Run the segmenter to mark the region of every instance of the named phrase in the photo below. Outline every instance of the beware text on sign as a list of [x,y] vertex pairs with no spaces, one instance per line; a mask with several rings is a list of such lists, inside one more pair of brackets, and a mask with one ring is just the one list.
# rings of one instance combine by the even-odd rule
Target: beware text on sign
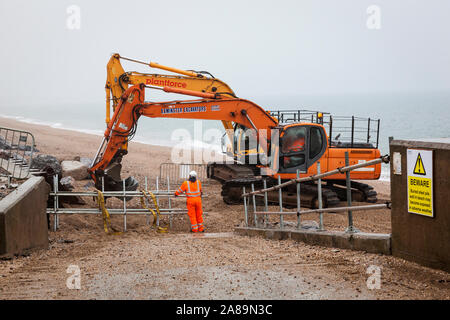
[[407,162],[408,184],[408,212],[422,215],[430,217],[434,217],[433,208],[433,152],[429,150],[407,149]]

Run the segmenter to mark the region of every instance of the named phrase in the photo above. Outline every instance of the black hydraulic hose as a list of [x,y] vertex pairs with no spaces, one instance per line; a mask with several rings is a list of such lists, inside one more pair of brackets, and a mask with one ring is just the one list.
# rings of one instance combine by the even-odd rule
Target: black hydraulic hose
[[222,95],[228,95],[234,98],[238,98],[235,94],[228,92],[215,92],[215,94]]
[[206,74],[210,76],[211,78],[215,79],[215,78],[210,72],[206,71],[202,71],[190,70],[186,70],[189,71],[194,72],[200,74]]

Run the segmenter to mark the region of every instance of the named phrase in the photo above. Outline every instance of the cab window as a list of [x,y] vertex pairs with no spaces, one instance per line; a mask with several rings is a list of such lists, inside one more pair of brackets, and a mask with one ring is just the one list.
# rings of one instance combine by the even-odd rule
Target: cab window
[[312,159],[319,155],[323,147],[323,137],[321,132],[319,128],[315,127],[312,127],[310,131],[310,147],[309,158]]
[[299,126],[293,127],[287,129],[282,139],[282,147],[281,151],[286,154],[289,153],[304,151],[305,147],[305,143],[307,135],[307,128],[303,126]]
[[305,162],[305,155],[303,154],[298,154],[300,155],[284,156],[282,158],[282,165],[284,168],[288,168],[297,167],[303,165]]

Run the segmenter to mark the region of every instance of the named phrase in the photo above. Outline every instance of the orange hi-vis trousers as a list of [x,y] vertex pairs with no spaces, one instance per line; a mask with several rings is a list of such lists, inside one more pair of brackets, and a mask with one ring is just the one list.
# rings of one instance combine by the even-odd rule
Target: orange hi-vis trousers
[[194,198],[188,198],[187,201],[188,216],[189,216],[191,224],[191,230],[194,232],[200,232],[204,231],[203,220],[202,202],[200,197],[196,197]]
[[195,182],[185,181],[181,186],[175,193],[177,196],[183,193],[186,193],[186,202],[188,211],[188,215],[190,219],[192,232],[203,232],[204,230],[203,219],[202,215],[203,215],[202,207],[201,194],[202,190],[200,181],[196,180]]

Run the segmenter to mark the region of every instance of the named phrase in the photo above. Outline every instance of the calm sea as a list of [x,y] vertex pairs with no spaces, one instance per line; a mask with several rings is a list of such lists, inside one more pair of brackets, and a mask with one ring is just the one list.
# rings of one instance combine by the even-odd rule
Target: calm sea
[[[388,137],[392,136],[397,139],[450,137],[450,92],[443,93],[418,93],[326,95],[261,96],[251,100],[268,110],[299,109],[318,110],[330,113],[335,116],[345,116],[368,117],[381,120],[380,135],[380,148],[383,155],[388,153]],[[46,125],[56,128],[63,128],[101,135],[105,127],[105,108],[103,103],[94,104],[78,105],[17,106],[13,108],[0,107],[0,115],[11,117],[20,121]],[[135,141],[157,145],[174,146],[180,141],[174,140],[175,130],[180,128],[188,131],[194,139],[203,141],[194,145],[199,146],[219,148],[220,141],[219,137],[212,141],[208,135],[208,129],[224,129],[219,121],[196,121],[181,119],[158,119],[140,118]],[[388,179],[387,167],[383,167],[383,179]]]

